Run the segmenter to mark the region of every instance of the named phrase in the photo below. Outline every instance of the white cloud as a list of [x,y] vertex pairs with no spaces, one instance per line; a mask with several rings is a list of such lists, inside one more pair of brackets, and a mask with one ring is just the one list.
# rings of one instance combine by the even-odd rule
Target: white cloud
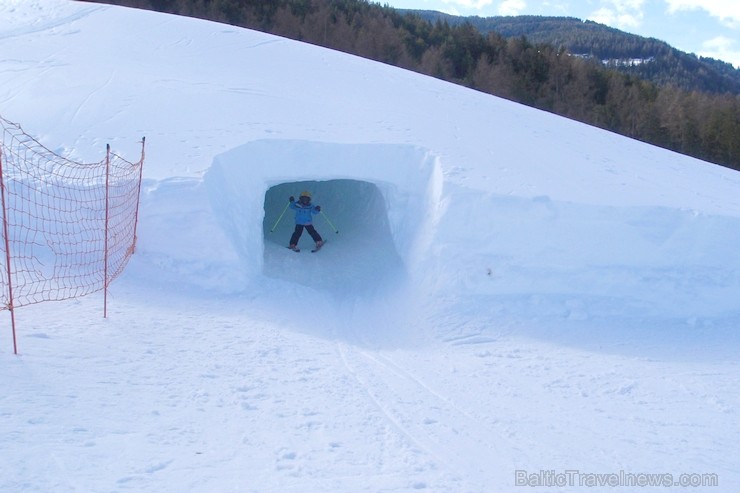
[[702,43],[703,50],[698,54],[705,57],[709,57],[725,61],[734,65],[736,68],[740,68],[740,50],[735,40],[723,36],[719,36]]
[[668,9],[669,13],[674,13],[683,10],[704,10],[712,16],[718,18],[720,21],[733,28],[740,27],[740,2],[737,0],[665,0],[668,5]]
[[465,10],[481,10],[489,6],[493,3],[493,0],[443,0],[445,4],[450,5],[450,8],[455,9],[459,7]]
[[525,0],[503,0],[498,8],[499,15],[509,16],[513,16],[518,15],[526,8],[526,4]]
[[543,0],[542,4],[546,11],[552,13],[552,15],[572,17],[576,16],[573,12],[571,5],[565,0],[557,0],[551,1]]
[[644,17],[643,6],[645,0],[606,0],[602,2],[602,7],[588,16],[588,19],[614,27],[625,29],[630,29],[635,28],[641,25]]

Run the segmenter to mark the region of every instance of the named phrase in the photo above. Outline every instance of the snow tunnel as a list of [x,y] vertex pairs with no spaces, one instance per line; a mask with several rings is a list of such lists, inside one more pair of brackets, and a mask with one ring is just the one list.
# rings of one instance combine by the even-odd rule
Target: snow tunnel
[[[242,263],[241,269],[253,277],[262,275],[340,294],[378,289],[407,275],[415,260],[431,241],[441,184],[437,158],[423,149],[407,145],[379,144],[342,144],[277,140],[265,140],[249,143],[216,157],[205,178],[214,212]],[[286,208],[290,196],[297,198],[304,190],[311,193],[313,205],[321,205],[321,213],[314,216],[314,226],[327,243],[320,252],[312,253],[313,240],[305,230],[299,242],[300,254],[286,248],[295,226],[294,212]]]

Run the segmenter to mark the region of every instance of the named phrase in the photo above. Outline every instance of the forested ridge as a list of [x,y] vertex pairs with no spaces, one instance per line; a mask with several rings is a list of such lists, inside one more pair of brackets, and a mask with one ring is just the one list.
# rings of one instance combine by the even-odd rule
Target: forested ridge
[[454,25],[470,22],[484,34],[495,32],[507,38],[525,36],[531,43],[546,44],[565,49],[573,55],[593,58],[613,69],[634,75],[661,85],[674,85],[688,91],[696,90],[700,92],[740,94],[740,69],[736,69],[730,64],[722,61],[683,52],[658,39],[644,37],[624,32],[599,23],[568,17],[529,16],[465,17],[454,16],[434,11],[410,11],[432,22],[442,21]]
[[633,74],[611,69],[593,57],[576,56],[562,44],[535,43],[526,36],[506,37],[494,31],[484,33],[470,22],[456,23],[428,20],[415,13],[403,12],[363,0],[102,0],[107,3],[154,10],[212,20],[263,31],[376,60],[463,85],[596,126],[688,155],[740,170],[740,95],[736,92],[712,92],[684,89],[668,81],[659,84]]

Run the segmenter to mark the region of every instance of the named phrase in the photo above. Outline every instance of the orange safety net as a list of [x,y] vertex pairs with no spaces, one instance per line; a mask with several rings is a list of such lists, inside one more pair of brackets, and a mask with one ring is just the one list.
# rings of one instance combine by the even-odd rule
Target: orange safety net
[[0,155],[2,190],[2,240],[0,244],[0,309],[10,309],[41,302],[76,298],[107,288],[110,282],[122,273],[134,251],[144,151],[143,142],[141,159],[134,164],[109,151],[101,162],[85,164],[72,161],[49,150],[23,131],[20,126],[0,117],[1,140]]

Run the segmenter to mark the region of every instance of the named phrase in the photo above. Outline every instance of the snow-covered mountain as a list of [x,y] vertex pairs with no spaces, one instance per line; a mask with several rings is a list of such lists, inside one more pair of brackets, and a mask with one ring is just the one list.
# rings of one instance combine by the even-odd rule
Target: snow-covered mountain
[[[0,0],[0,115],[21,125],[49,148],[80,161],[98,160],[107,142],[121,155],[138,156],[140,137],[148,138],[138,248],[124,276],[112,285],[108,319],[102,319],[99,296],[17,309],[20,356],[12,355],[9,330],[0,331],[0,373],[5,386],[0,398],[0,491],[106,491],[513,491],[555,478],[566,485],[544,485],[536,491],[574,491],[611,472],[622,484],[648,472],[664,483],[719,480],[713,491],[733,491],[740,479],[737,467],[740,394],[737,329],[740,324],[740,177],[738,173],[497,98],[381,64],[260,33],[219,24],[123,8],[57,0]],[[276,224],[290,196],[307,189],[322,209],[315,226],[329,242],[319,253],[284,249],[294,225],[288,213]]]

